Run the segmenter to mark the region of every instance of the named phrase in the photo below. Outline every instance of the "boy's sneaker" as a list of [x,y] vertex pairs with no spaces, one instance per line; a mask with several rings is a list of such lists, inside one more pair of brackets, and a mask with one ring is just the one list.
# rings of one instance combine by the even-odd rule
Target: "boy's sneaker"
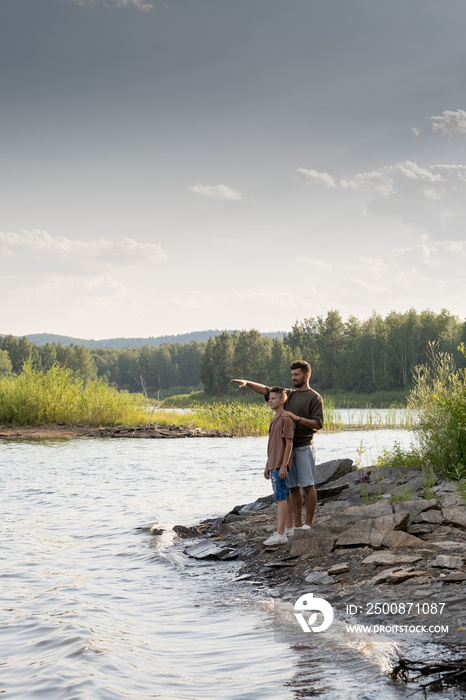
[[287,542],[288,538],[286,534],[281,535],[276,531],[272,534],[273,535],[266,540],[265,540],[263,544],[266,545],[274,545],[283,544]]
[[304,529],[302,530],[307,529],[305,530],[310,529],[311,529],[311,526],[307,524],[302,525],[300,528],[297,529]]
[[289,537],[290,536],[294,535],[294,530],[295,530],[294,526],[290,527],[285,527],[285,535]]

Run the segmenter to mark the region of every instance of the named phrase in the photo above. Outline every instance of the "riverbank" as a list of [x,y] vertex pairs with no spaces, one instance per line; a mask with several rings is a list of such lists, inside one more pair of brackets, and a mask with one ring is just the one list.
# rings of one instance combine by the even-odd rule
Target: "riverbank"
[[466,540],[466,503],[456,491],[457,483],[439,479],[427,487],[429,498],[425,499],[426,483],[422,472],[416,469],[385,467],[370,467],[359,472],[349,460],[337,459],[317,467],[318,504],[315,522],[310,530],[296,530],[285,545],[267,547],[262,543],[276,528],[276,506],[269,495],[249,504],[236,506],[223,517],[205,521],[194,527],[175,526],[174,530],[180,538],[189,540],[178,544],[188,556],[205,561],[237,559],[241,564],[234,579],[273,598],[275,605],[287,604],[291,619],[295,601],[302,595],[311,593],[326,600],[333,606],[335,618],[346,624],[374,625],[387,630],[397,642],[406,641],[414,633],[424,640],[439,642],[457,650],[466,648]]
[[66,439],[89,437],[94,438],[130,438],[153,439],[204,437],[232,437],[231,433],[189,426],[169,425],[157,426],[153,425],[147,426],[134,426],[130,427],[116,426],[97,427],[88,425],[74,426],[61,423],[51,423],[37,426],[0,426],[0,439],[13,440],[43,440]]

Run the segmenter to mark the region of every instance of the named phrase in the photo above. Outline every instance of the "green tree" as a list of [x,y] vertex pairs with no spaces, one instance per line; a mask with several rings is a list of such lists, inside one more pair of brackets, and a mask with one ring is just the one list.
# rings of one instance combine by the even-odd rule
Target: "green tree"
[[0,376],[10,375],[12,371],[12,364],[7,351],[5,350],[0,350]]
[[230,385],[230,379],[233,378],[233,367],[234,349],[237,335],[224,332],[214,338],[209,338],[200,365],[200,378],[207,393],[213,395],[220,395],[225,394],[229,391]]

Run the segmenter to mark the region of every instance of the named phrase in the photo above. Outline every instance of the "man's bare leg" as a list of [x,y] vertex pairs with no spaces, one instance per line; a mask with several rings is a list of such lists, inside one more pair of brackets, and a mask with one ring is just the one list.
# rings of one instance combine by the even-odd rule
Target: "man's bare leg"
[[314,485],[310,485],[312,486],[304,487],[305,500],[306,514],[306,518],[305,523],[311,527],[313,521],[317,500],[317,493]]
[[290,493],[292,502],[294,519],[294,524],[296,528],[300,528],[302,525],[302,519],[303,497],[301,487],[297,486],[297,487],[290,488]]
[[287,516],[287,500],[281,500],[277,502],[278,508],[278,517],[277,532],[281,535],[283,535],[285,531],[285,523]]

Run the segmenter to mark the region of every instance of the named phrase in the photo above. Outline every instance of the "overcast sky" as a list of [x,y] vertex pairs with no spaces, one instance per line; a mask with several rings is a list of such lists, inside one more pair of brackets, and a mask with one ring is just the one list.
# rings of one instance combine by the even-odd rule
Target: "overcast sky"
[[0,270],[0,334],[47,332],[87,338],[153,336],[213,328],[289,330],[295,321],[334,310],[363,319],[376,312],[446,308],[464,320],[466,292],[466,9],[464,0],[99,0],[2,0],[0,6]]

